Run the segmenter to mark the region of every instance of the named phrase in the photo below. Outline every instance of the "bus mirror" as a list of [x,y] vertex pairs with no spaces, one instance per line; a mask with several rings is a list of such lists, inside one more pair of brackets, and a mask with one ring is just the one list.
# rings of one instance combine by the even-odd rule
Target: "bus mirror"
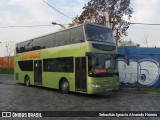
[[130,64],[128,57],[126,60],[127,65],[129,66]]
[[128,67],[130,63],[128,57],[126,55],[124,58],[125,62],[127,65]]
[[118,58],[123,58],[124,59],[126,64],[129,66],[130,62],[129,63],[129,58],[126,56],[121,54],[117,54],[114,58],[113,56],[113,59]]

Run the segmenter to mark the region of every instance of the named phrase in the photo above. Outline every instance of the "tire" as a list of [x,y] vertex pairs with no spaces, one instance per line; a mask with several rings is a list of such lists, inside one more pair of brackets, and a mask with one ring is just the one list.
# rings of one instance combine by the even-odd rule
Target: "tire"
[[60,91],[65,94],[69,93],[69,84],[67,80],[65,79],[61,81],[60,86]]
[[25,79],[24,83],[26,87],[27,86],[30,86],[30,80],[29,76],[26,76]]

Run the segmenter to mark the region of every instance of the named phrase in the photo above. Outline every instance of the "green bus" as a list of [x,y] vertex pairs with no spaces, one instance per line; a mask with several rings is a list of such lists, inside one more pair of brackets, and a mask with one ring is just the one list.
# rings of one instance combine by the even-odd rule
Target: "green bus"
[[14,61],[14,78],[18,83],[22,83],[27,86],[32,85],[58,89],[63,93],[68,93],[69,91],[90,94],[99,93],[119,89],[119,82],[118,77],[119,77],[117,65],[117,57],[126,57],[122,55],[116,53],[116,45],[114,39],[112,30],[104,26],[88,23],[66,29],[53,33],[16,44],[15,54]]

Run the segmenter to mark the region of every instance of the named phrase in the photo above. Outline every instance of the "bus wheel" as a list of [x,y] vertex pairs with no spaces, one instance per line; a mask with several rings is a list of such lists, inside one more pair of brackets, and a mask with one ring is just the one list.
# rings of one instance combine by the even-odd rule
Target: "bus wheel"
[[25,82],[24,80],[26,86],[30,86],[30,80],[29,76],[26,76],[25,78]]
[[60,91],[63,93],[67,94],[69,91],[69,84],[67,80],[65,79],[63,79],[60,83]]

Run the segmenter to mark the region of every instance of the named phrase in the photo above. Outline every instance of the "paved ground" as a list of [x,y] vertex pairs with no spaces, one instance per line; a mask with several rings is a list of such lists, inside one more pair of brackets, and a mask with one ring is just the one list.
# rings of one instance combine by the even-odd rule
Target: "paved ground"
[[[37,87],[27,87],[20,84],[18,84],[13,80],[13,76],[11,75],[0,75],[0,110],[3,111],[160,111],[160,95],[142,94],[137,93],[117,92],[111,92],[103,94],[89,95],[79,94],[75,93],[67,94],[62,94],[57,90],[50,89]],[[151,119],[154,120],[159,118],[147,118],[147,119]],[[85,118],[75,118],[75,119],[80,120]],[[136,118],[140,120],[143,119],[145,120],[146,118]],[[64,118],[69,120],[72,118]],[[94,119],[92,118],[86,118],[84,119]],[[111,119],[116,119],[118,120],[119,118],[113,118]],[[62,118],[56,118],[59,119],[64,119]],[[103,118],[98,118],[101,119],[105,119]],[[131,118],[134,120],[135,118]]]

